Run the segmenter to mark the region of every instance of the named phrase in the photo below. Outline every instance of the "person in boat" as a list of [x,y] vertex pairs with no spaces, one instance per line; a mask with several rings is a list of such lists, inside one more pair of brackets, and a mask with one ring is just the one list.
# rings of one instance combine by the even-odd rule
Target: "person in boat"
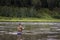
[[22,40],[22,30],[24,29],[22,24],[20,23],[17,28],[17,32],[18,30],[17,35],[17,40]]

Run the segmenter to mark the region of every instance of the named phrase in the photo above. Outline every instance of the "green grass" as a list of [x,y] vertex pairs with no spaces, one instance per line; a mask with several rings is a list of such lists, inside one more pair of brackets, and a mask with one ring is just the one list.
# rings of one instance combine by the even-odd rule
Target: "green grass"
[[0,17],[0,22],[5,22],[3,21],[10,22],[12,21],[13,22],[60,22],[60,19],[46,19],[34,18],[17,18],[5,17]]

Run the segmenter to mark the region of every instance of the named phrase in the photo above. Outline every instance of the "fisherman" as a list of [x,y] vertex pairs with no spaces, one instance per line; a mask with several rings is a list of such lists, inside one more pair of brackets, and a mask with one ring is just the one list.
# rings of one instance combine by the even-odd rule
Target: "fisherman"
[[24,29],[22,24],[20,23],[17,28],[18,33],[17,31],[17,38],[18,36],[17,40],[22,40],[22,30]]

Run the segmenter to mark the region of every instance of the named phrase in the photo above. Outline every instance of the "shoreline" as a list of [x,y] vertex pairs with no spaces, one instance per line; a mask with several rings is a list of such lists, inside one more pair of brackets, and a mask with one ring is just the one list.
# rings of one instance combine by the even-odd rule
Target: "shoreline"
[[0,20],[0,22],[60,22],[60,20]]
[[0,22],[60,22],[60,19],[54,19],[52,18],[53,19],[49,19],[39,18],[17,18],[13,17],[15,18],[7,17],[0,17]]

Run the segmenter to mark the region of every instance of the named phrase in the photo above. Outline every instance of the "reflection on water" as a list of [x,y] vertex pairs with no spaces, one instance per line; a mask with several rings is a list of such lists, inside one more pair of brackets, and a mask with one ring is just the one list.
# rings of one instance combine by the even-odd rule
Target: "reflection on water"
[[[46,34],[42,35],[23,35],[22,38],[24,40],[60,40],[59,36],[53,37],[48,37],[48,35],[44,35]],[[16,40],[17,38],[17,36],[15,35],[7,35],[5,34],[4,36],[0,36],[0,40]]]
[[[22,23],[25,29],[24,28],[22,35],[23,33],[22,38],[24,40],[60,40],[60,23],[51,23],[49,24],[50,23],[43,24],[45,23],[40,24],[42,23],[25,23],[27,24],[23,23]],[[17,40],[17,34],[16,36],[17,32],[17,29],[16,28],[18,24],[18,23],[13,22],[12,24],[11,22],[9,23],[10,22],[6,23],[0,22],[0,40]]]

